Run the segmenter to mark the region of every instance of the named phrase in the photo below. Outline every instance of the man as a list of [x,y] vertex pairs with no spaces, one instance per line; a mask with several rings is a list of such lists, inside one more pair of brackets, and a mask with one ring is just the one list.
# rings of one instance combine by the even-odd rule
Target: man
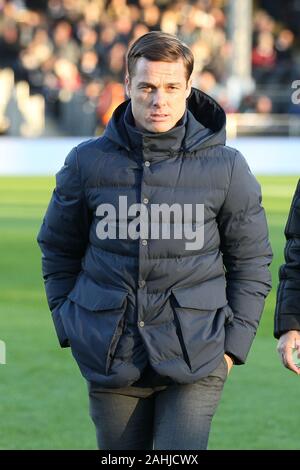
[[[279,271],[279,284],[277,292],[277,300],[275,313],[274,332],[275,338],[279,339],[277,349],[281,360],[284,366],[299,375],[300,369],[296,364],[300,364],[298,357],[300,357],[300,257],[300,180],[299,180],[293,200],[285,229],[286,243],[285,252],[285,264],[282,265]],[[293,358],[293,350],[296,352]]]
[[126,91],[129,98],[116,109],[103,136],[82,143],[71,151],[57,177],[57,184],[38,237],[43,254],[43,270],[49,304],[61,346],[69,346],[89,387],[90,413],[96,427],[99,449],[206,449],[211,421],[217,407],[226,377],[233,363],[244,364],[257,329],[266,295],[272,286],[268,269],[272,256],[259,186],[239,152],[225,145],[225,113],[213,99],[192,87],[193,56],[189,48],[174,36],[160,32],[151,32],[134,41],[127,55]]

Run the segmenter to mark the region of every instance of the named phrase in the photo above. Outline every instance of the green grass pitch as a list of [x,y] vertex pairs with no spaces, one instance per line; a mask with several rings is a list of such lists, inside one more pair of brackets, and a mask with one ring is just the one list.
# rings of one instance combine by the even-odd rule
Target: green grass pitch
[[[88,401],[86,385],[68,349],[60,349],[55,334],[45,297],[41,271],[41,255],[35,239],[54,186],[54,177],[0,177],[0,337],[6,344],[7,365],[0,365],[0,414],[1,418],[0,437],[0,449],[96,449],[96,440],[93,425],[88,414]],[[272,267],[273,289],[267,300],[261,323],[246,365],[234,368],[226,382],[222,399],[213,421],[209,449],[300,449],[298,408],[300,379],[280,366],[276,351],[276,341],[273,337],[273,317],[279,266],[283,261],[284,229],[291,200],[298,178],[294,176],[257,177],[262,186],[264,206],[266,210],[274,256]]]

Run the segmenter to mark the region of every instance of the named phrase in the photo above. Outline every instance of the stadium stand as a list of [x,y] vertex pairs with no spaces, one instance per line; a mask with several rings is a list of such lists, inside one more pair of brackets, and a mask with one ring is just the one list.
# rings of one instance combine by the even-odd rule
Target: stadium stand
[[[175,34],[191,47],[195,56],[194,85],[211,95],[224,107],[229,117],[229,129],[233,135],[256,133],[258,121],[261,129],[267,129],[270,115],[276,122],[275,133],[293,135],[299,135],[299,124],[300,106],[291,100],[293,82],[300,75],[299,36],[300,7],[293,0],[279,1],[253,1],[253,28],[252,73],[255,85],[253,91],[236,103],[228,86],[229,71],[232,49],[228,34],[228,0],[199,0],[187,2],[183,0],[52,0],[48,1],[0,0],[0,134],[33,137],[41,135],[97,135],[101,133],[114,109],[125,97],[123,84],[126,49],[132,40],[151,30],[161,30]],[[260,114],[259,121],[245,119],[246,114]]]

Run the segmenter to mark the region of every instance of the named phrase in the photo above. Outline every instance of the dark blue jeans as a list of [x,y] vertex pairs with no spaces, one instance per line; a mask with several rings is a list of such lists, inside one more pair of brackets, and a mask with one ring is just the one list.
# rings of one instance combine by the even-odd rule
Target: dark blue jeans
[[89,384],[90,415],[95,425],[98,445],[101,450],[197,450],[205,450],[207,446],[211,423],[219,402],[228,371],[226,360],[223,358],[219,366],[206,377],[191,384],[176,384],[154,389],[146,397],[144,392],[127,395],[124,389],[118,393],[104,392],[102,388],[98,391],[96,386]]

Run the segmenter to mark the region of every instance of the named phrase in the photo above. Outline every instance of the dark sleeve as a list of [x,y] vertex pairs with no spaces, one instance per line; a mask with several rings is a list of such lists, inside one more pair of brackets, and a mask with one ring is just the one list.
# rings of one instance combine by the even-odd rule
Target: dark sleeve
[[279,268],[279,285],[277,291],[277,297],[274,322],[274,334],[275,338],[279,338],[284,332],[291,330],[300,330],[300,180],[299,180],[291,206],[285,229],[285,234],[286,242],[284,254],[285,258],[285,263]]
[[37,238],[42,254],[42,269],[48,304],[51,311],[61,347],[69,346],[61,321],[57,312],[71,290],[81,269],[81,260],[85,252],[88,241],[89,227],[89,218],[88,209],[85,201],[84,192],[78,169],[77,150],[75,146],[67,156],[64,165],[56,175],[56,186],[54,190],[40,229]]
[[218,217],[220,236],[220,246],[222,252],[227,284],[226,288],[228,303],[233,312],[233,321],[226,324],[225,351],[233,357],[236,364],[243,364],[246,360],[260,320],[264,305],[264,300],[271,288],[271,275],[268,267],[272,260],[272,252],[268,237],[268,229],[264,210],[261,204],[262,199],[260,186],[251,172],[245,159],[240,153],[236,152],[230,183],[227,195]]

